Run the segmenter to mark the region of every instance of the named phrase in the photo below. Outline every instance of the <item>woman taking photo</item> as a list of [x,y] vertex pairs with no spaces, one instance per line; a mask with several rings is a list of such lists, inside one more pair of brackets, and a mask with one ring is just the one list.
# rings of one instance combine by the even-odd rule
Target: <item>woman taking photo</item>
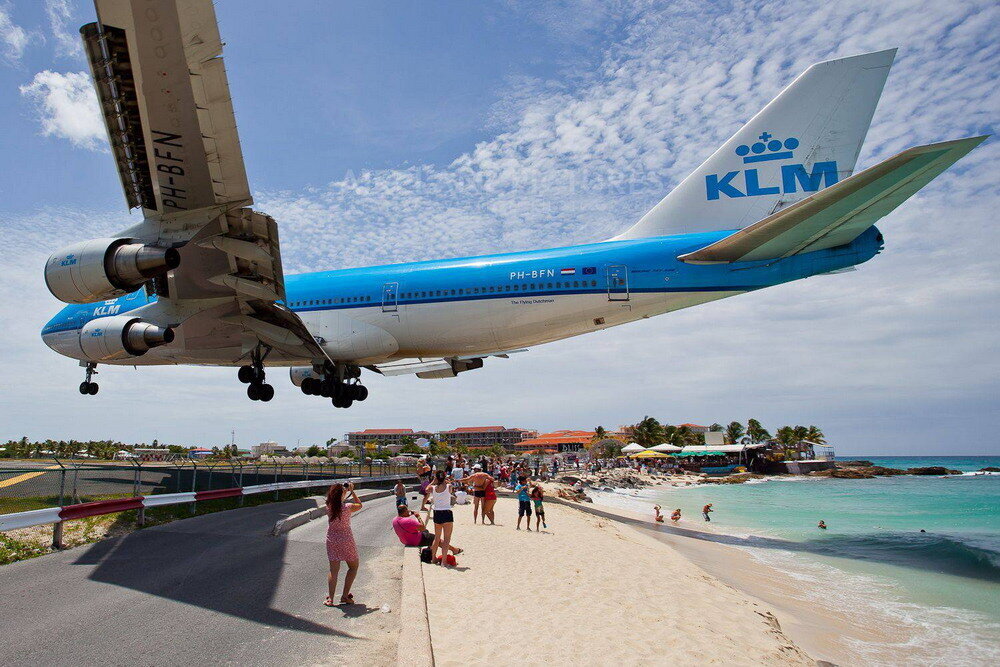
[[[345,576],[343,591],[340,600],[340,604],[354,604],[354,599],[350,591],[358,571],[359,559],[356,545],[350,523],[352,513],[361,509],[362,505],[351,482],[345,486],[338,483],[329,488],[326,498],[327,513],[329,518],[326,545],[330,568],[328,579],[329,594],[323,605],[330,607],[334,606],[335,593],[341,561],[346,562],[348,570]],[[349,494],[351,500],[345,503],[345,494]]]
[[453,513],[451,507],[451,488],[447,481],[445,471],[440,470],[435,473],[434,484],[428,488],[428,495],[433,511],[434,533],[435,537],[431,547],[432,562],[436,562],[439,548],[444,563],[444,556],[448,555],[454,523]]

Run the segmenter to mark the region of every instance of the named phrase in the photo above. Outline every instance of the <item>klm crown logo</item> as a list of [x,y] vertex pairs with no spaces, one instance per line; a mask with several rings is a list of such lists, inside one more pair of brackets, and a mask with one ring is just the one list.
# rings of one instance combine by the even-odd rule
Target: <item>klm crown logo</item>
[[[815,162],[810,172],[800,162],[780,165],[780,185],[762,185],[758,168],[748,168],[741,171],[731,171],[722,176],[715,174],[706,175],[706,196],[709,201],[718,200],[724,197],[733,198],[796,193],[800,187],[803,192],[814,192],[834,184],[840,180],[836,161]],[[797,137],[789,137],[782,141],[766,131],[759,135],[758,140],[749,145],[741,144],[733,152],[742,158],[743,165],[792,159],[800,143]],[[737,179],[742,174],[742,189]]]

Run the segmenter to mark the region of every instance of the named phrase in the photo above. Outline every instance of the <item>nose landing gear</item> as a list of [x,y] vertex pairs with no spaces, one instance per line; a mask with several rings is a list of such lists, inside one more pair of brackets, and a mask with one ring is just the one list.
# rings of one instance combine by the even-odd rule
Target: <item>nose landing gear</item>
[[86,380],[79,385],[79,392],[83,395],[96,395],[99,390],[99,386],[96,382],[92,382],[92,376],[98,374],[96,367],[97,364],[93,362],[88,362],[85,364],[86,372]]
[[265,382],[265,371],[263,362],[270,350],[268,347],[262,354],[259,347],[251,353],[251,364],[242,366],[238,370],[238,381],[248,385],[246,395],[252,400],[266,402],[270,401],[274,396],[274,390],[273,386]]

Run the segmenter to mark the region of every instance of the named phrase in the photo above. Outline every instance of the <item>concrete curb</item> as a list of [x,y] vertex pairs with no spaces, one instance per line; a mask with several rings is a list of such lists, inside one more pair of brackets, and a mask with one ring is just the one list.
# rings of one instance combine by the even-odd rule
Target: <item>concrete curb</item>
[[419,548],[405,548],[402,568],[401,627],[398,643],[396,664],[411,667],[433,667],[435,663],[430,631],[427,603],[421,564],[419,560]]
[[[317,503],[317,507],[299,512],[276,522],[271,532],[274,537],[285,533],[295,528],[326,515],[326,509],[323,496],[310,497]],[[393,490],[381,490],[364,493],[358,493],[359,499],[363,502],[393,495]]]

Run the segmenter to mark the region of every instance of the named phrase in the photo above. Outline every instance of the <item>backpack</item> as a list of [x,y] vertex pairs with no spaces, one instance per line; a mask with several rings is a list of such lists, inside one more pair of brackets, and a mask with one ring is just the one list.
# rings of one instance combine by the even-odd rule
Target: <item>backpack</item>
[[421,563],[428,563],[428,564],[432,562],[431,551],[430,547],[423,547],[420,551],[419,555]]

